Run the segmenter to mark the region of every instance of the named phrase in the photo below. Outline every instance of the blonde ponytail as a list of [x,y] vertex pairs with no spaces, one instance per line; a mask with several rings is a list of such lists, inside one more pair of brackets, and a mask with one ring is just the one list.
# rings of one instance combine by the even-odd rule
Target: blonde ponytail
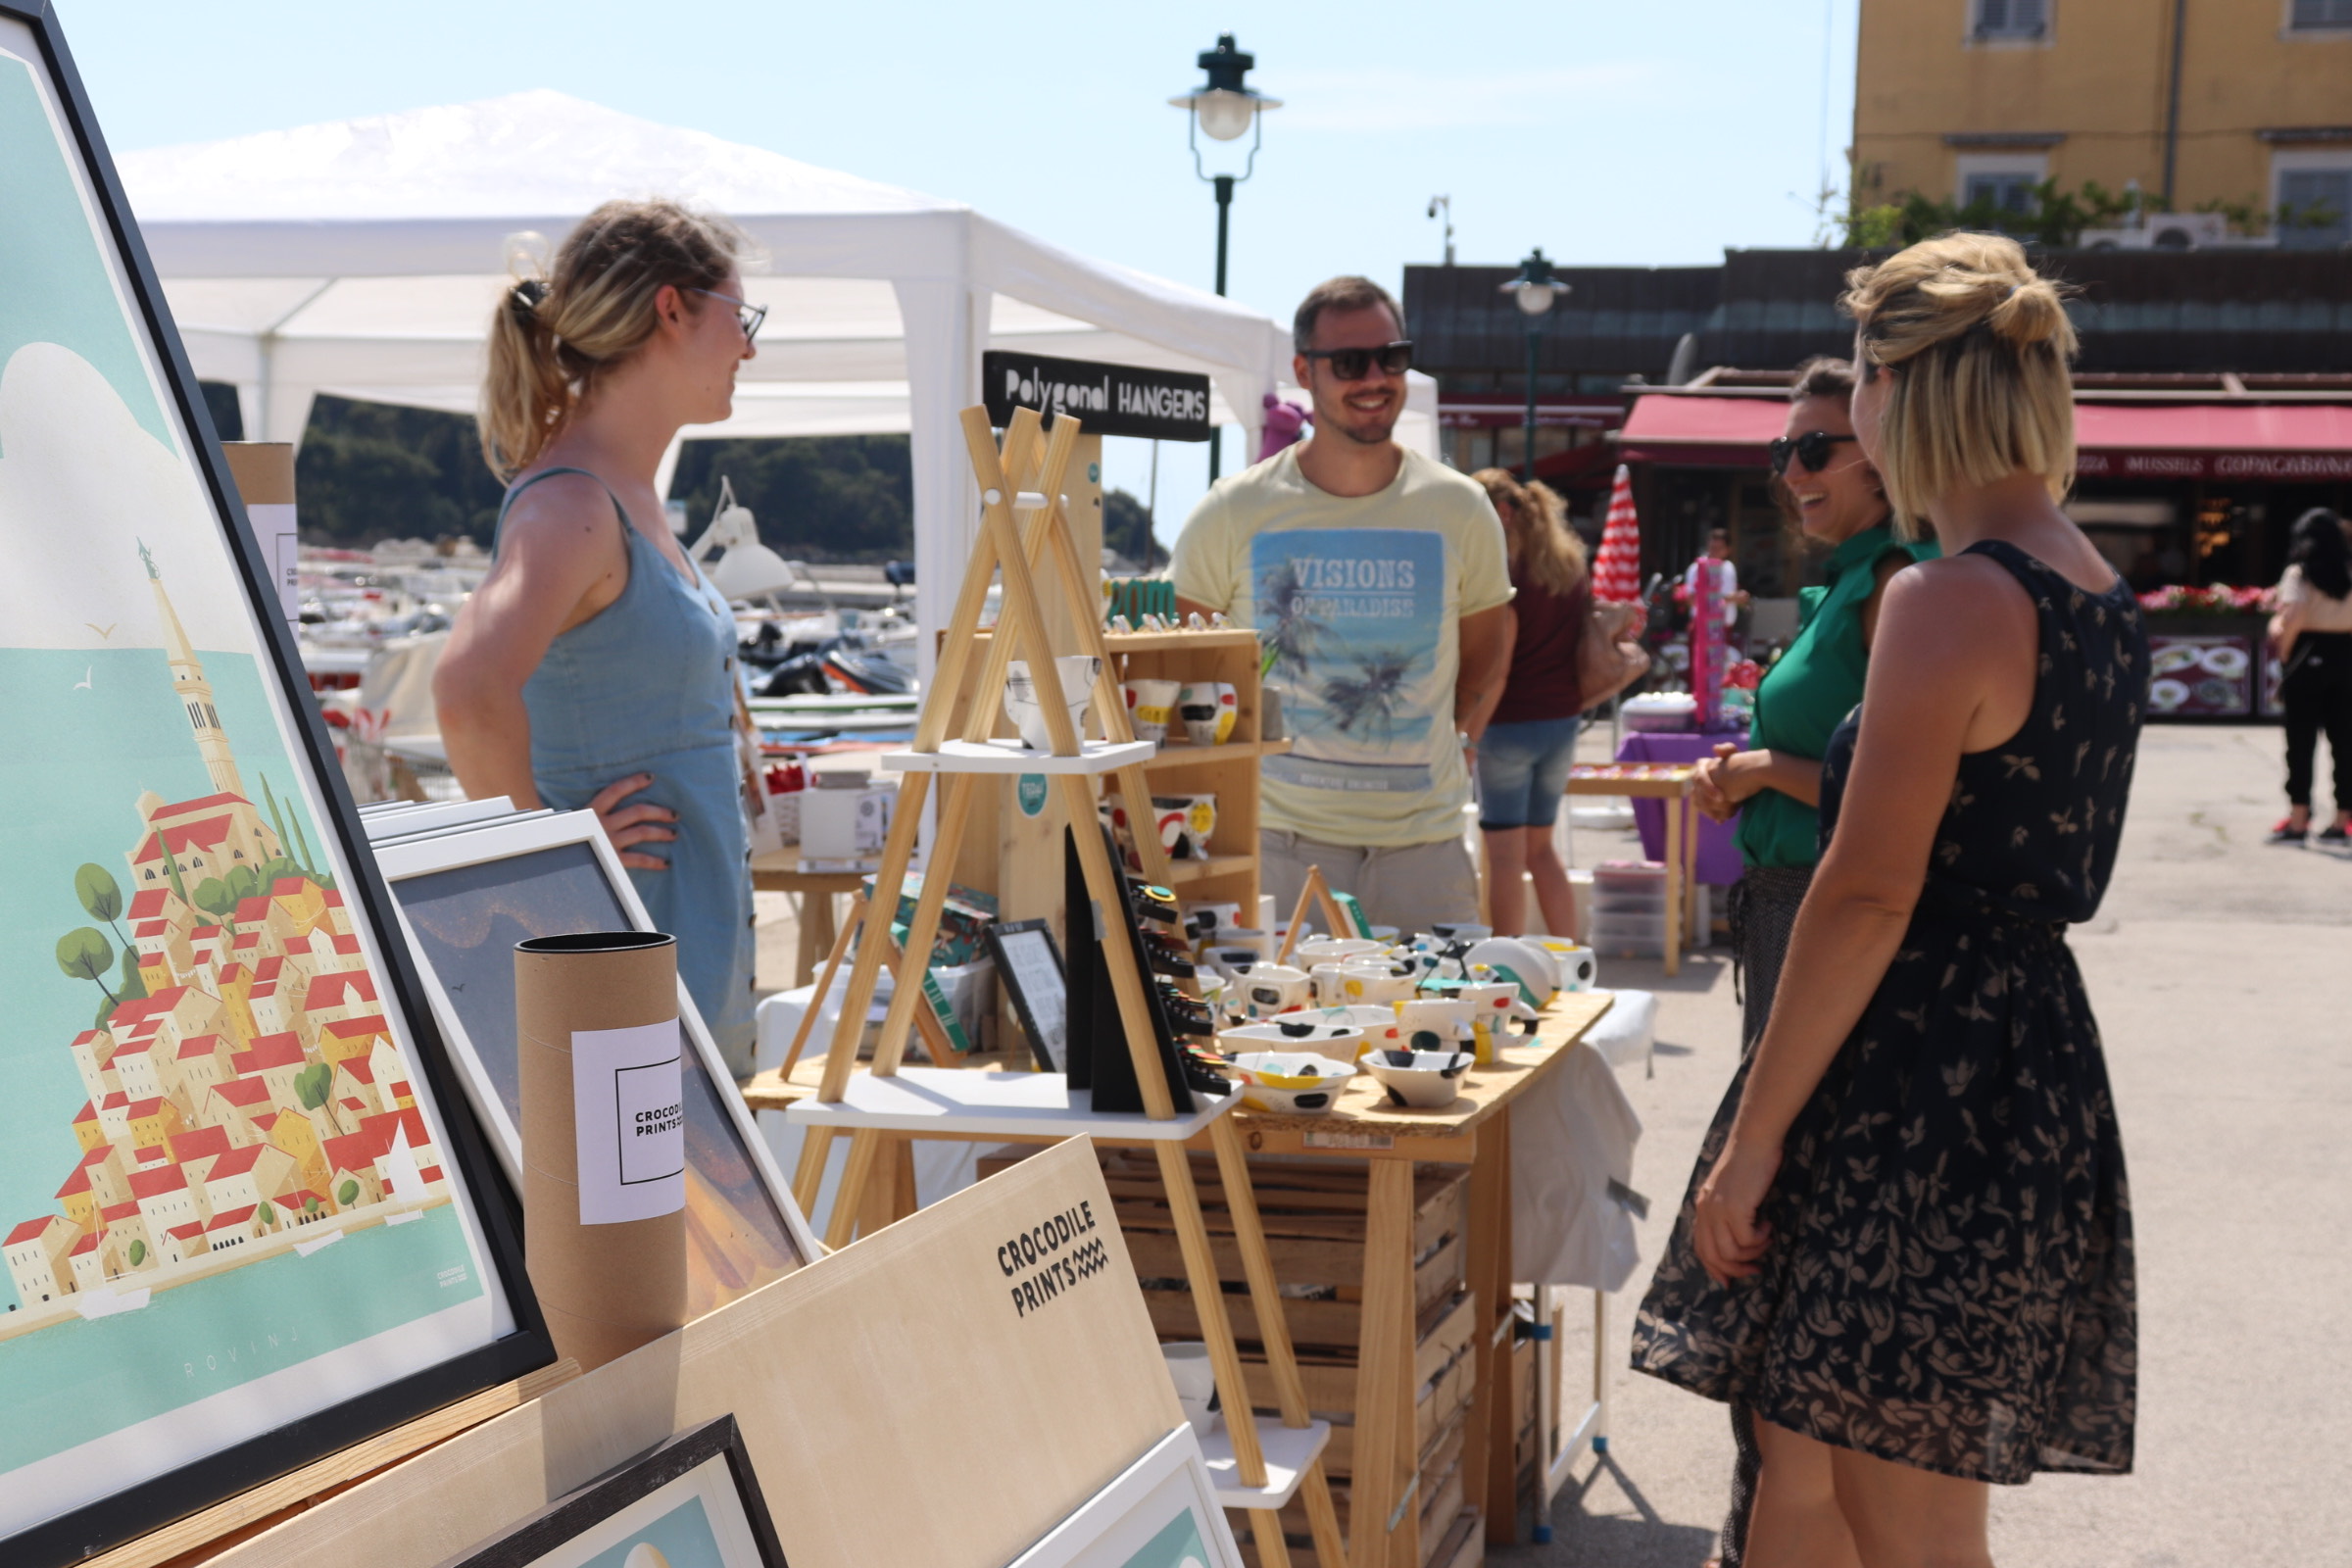
[[2035,274],[2016,241],[1997,234],[1956,232],[1915,245],[1880,264],[1851,270],[1840,305],[1858,322],[1861,370],[1866,379],[1883,368],[1899,368],[1881,414],[1878,466],[1900,537],[1915,538],[1934,499],[1964,483],[1988,483],[2021,468],[2042,477],[2055,497],[2071,485],[2076,459],[2070,362],[2078,343],[2059,286]]
[[724,220],[665,201],[607,203],[590,215],[564,240],[549,277],[520,279],[501,296],[490,324],[479,428],[484,459],[502,481],[532,465],[605,372],[628,358],[654,330],[656,295],[665,286],[683,290],[723,288],[743,247],[742,235]]

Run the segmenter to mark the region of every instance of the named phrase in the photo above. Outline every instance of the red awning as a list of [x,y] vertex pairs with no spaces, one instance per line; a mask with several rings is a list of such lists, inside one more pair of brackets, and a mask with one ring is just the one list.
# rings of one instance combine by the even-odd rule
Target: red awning
[[[2297,481],[2352,478],[2352,404],[2117,404],[2083,403],[2078,406],[2079,473],[2087,476]],[[1624,426],[1621,451],[1625,461],[1700,466],[1762,466],[1766,445],[1784,429],[1788,406],[1777,399],[1650,394],[1639,398]]]
[[2079,473],[2097,476],[2278,480],[2290,481],[2352,478],[2352,406],[2332,404],[2263,405],[2247,404],[2121,405],[2086,403],[2077,407]]
[[1782,398],[1643,395],[1637,400],[1622,428],[1620,452],[1624,461],[1702,466],[1762,466],[1767,444],[1783,432],[1788,406]]

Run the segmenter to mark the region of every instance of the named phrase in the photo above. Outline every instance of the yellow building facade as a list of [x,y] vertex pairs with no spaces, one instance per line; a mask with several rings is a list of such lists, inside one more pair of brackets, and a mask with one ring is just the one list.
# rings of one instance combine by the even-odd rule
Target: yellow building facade
[[[2015,207],[2045,178],[2072,192],[2091,180],[2116,193],[2132,184],[2181,213],[2212,203],[2248,207],[2264,217],[2253,231],[2292,248],[2329,248],[2352,242],[2352,0],[1860,0],[1853,153],[1858,206],[1897,200],[1906,192],[1963,204],[1980,195]],[[2305,215],[2302,225],[2269,223],[2280,208]]]

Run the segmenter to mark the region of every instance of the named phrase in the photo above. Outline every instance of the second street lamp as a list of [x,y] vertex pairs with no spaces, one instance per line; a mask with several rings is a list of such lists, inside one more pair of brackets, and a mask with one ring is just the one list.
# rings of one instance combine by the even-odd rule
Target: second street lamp
[[1511,296],[1527,323],[1526,404],[1522,478],[1531,483],[1535,477],[1537,416],[1537,386],[1542,321],[1558,298],[1570,292],[1569,285],[1554,277],[1550,264],[1538,246],[1523,261],[1518,275],[1500,286],[1500,291]]
[[[1235,185],[1250,176],[1262,138],[1262,111],[1281,107],[1281,100],[1265,97],[1246,85],[1245,76],[1254,64],[1253,56],[1239,51],[1233,34],[1220,34],[1213,49],[1199,54],[1197,62],[1207,77],[1202,85],[1167,101],[1173,106],[1187,110],[1190,123],[1188,142],[1194,154],[1197,176],[1214,186],[1217,213],[1215,293],[1223,297],[1227,291],[1227,264],[1230,209]],[[1206,173],[1198,144],[1200,134],[1220,142],[1234,142],[1248,132],[1252,138],[1242,174]],[[1212,430],[1208,477],[1213,484],[1220,472],[1221,439]]]

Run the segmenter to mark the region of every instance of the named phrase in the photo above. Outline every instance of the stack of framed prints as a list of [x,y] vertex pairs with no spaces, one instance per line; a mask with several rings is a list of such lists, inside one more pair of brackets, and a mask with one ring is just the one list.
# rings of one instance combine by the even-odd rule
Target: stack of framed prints
[[736,1423],[729,1414],[679,1435],[559,1500],[529,1519],[451,1562],[447,1568],[788,1568]]
[[[466,1092],[511,1177],[520,1183],[520,1079],[515,1032],[514,947],[524,939],[596,931],[652,930],[651,922],[593,811],[512,813],[495,802],[368,812],[368,826],[441,1028],[459,1064]],[[682,983],[679,1004],[687,1132],[688,1314],[697,1317],[802,1266],[821,1253]]]
[[296,661],[272,570],[244,516],[90,113],[47,7],[0,0],[0,547],[1,810],[18,826],[0,906],[0,969],[9,1014],[0,1039],[0,1562],[26,1568],[73,1562],[546,1365],[553,1357],[524,1277],[511,1191],[467,1110]]

